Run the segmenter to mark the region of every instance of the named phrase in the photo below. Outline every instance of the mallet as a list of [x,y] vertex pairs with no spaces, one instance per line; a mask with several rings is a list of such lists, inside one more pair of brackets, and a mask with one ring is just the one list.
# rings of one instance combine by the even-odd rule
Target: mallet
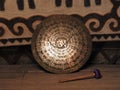
[[101,78],[101,74],[99,70],[100,69],[95,69],[93,72],[82,76],[71,78],[66,79],[62,80],[59,80],[59,83],[62,83],[71,81],[80,80],[92,78],[96,78],[97,79]]

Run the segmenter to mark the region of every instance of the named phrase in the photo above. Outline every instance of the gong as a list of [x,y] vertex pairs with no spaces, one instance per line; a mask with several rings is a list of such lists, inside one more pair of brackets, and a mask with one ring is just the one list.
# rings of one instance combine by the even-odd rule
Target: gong
[[32,39],[32,49],[33,55],[40,66],[44,68],[46,70],[53,73],[68,73],[76,71],[84,65],[88,59],[90,55],[92,46],[91,43],[91,38],[89,33],[87,29],[83,23],[81,21],[74,17],[67,15],[51,15],[53,16],[49,16],[39,24],[34,33]]

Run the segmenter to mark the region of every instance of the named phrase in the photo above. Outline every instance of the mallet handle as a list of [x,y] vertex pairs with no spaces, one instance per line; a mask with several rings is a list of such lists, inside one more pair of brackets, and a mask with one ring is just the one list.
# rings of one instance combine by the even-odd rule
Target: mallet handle
[[59,81],[59,83],[62,83],[72,81],[85,79],[93,78],[95,75],[95,73],[91,73],[81,76],[69,78],[62,80]]

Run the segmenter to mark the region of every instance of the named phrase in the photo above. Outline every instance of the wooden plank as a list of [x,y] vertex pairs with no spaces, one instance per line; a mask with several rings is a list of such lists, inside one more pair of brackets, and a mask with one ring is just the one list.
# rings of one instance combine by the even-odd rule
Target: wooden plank
[[[89,89],[90,90],[119,90],[120,88],[120,65],[95,65],[87,67],[83,69],[78,72],[73,73],[69,74],[53,74],[45,72],[38,67],[38,66],[33,65],[23,66],[17,65],[9,67],[11,66],[4,67],[6,66],[0,66],[0,89],[3,90],[81,90],[79,89],[85,90]],[[98,79],[92,79],[80,80],[71,82],[63,83],[58,83],[58,80],[71,77],[83,75],[93,71],[94,68],[99,68],[101,71],[103,77],[102,78],[97,80]],[[2,79],[1,74],[4,75],[6,75],[6,79],[4,76]],[[15,77],[11,77],[12,74]],[[2,71],[3,69],[7,71]],[[4,68],[8,68],[8,70],[6,69]]]
[[[45,72],[41,67],[35,64],[28,64],[26,65],[0,65],[0,72],[26,72],[24,71],[29,72]],[[120,71],[120,65],[105,65],[99,64],[97,65],[89,65],[85,66],[81,69],[79,71],[85,72],[92,71],[96,68],[100,69],[98,68],[100,68],[101,71]]]

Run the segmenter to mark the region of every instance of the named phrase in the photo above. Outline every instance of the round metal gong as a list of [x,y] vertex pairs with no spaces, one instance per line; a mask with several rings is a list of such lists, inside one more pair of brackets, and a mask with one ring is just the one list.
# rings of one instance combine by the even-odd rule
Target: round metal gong
[[68,73],[73,72],[77,70],[83,66],[88,59],[89,56],[91,52],[91,40],[90,35],[87,29],[84,25],[84,24],[74,17],[66,15],[54,15],[48,17],[43,21],[39,24],[33,35],[32,42],[32,51],[35,58],[38,63],[46,70],[50,72],[57,73]]

